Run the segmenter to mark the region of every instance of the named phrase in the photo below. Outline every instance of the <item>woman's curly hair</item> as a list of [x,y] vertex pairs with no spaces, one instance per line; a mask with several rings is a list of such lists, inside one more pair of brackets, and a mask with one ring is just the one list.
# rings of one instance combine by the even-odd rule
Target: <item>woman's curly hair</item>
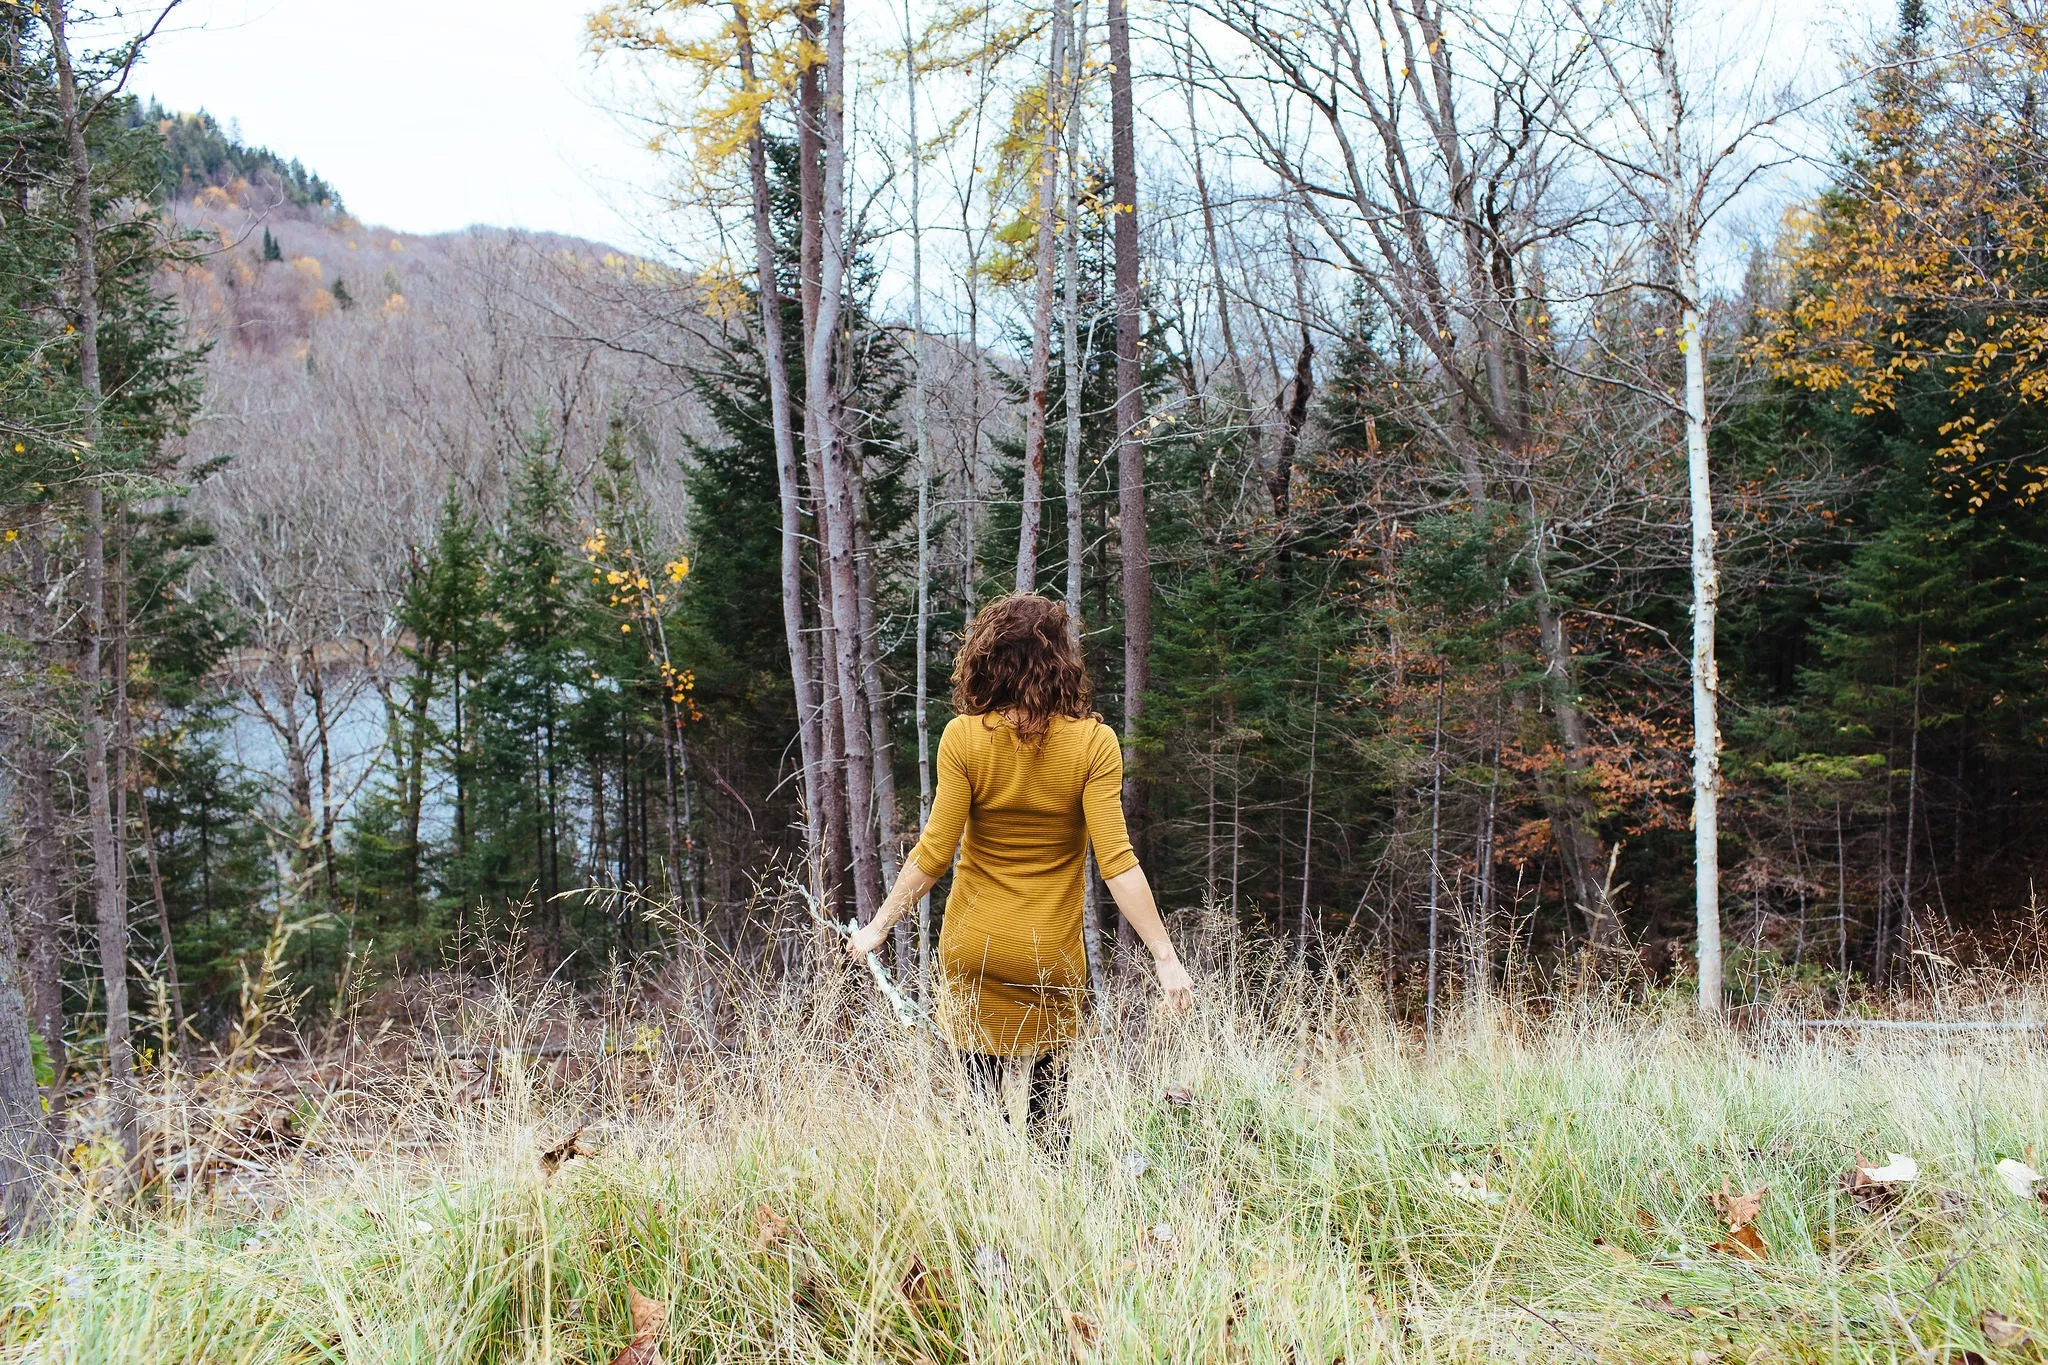
[[952,672],[954,710],[963,716],[1011,712],[1019,738],[1033,745],[1044,738],[1054,717],[1091,718],[1092,687],[1085,669],[1073,623],[1064,605],[1033,594],[1010,594],[984,605],[977,613],[956,656]]

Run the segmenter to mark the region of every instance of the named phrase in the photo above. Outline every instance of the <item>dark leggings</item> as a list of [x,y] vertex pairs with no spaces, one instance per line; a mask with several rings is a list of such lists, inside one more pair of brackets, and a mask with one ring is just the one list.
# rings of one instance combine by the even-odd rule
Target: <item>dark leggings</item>
[[[1062,1149],[1066,1146],[1067,1122],[1068,1060],[1065,1047],[1056,1049],[1036,1059],[1030,1070],[1027,1132],[1050,1148]],[[980,1096],[999,1105],[1002,1101],[1002,1082],[1006,1066],[1012,1059],[962,1051],[960,1057],[971,1087]]]

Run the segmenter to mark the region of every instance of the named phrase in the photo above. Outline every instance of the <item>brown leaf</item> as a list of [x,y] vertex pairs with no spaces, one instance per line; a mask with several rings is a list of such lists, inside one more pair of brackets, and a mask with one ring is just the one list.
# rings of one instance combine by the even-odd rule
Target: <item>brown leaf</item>
[[1068,1310],[1065,1315],[1066,1323],[1074,1342],[1078,1347],[1091,1348],[1099,1343],[1101,1335],[1101,1327],[1098,1321],[1088,1314],[1075,1310]]
[[1635,1220],[1638,1226],[1647,1231],[1653,1231],[1657,1229],[1658,1225],[1656,1218],[1645,1208],[1639,1205],[1635,1212]]
[[1979,1325],[1988,1344],[1997,1349],[2019,1349],[2029,1341],[2029,1334],[2026,1329],[1997,1311],[1987,1309],[1980,1316]]
[[1636,1258],[1626,1248],[1602,1238],[1596,1237],[1593,1241],[1593,1245],[1603,1251],[1611,1258],[1618,1263],[1626,1263],[1633,1262]]
[[757,1251],[768,1251],[779,1245],[788,1235],[791,1228],[791,1221],[777,1214],[764,1202],[757,1206],[755,1218],[755,1229],[754,1246]]
[[1728,1178],[1724,1176],[1720,1193],[1709,1193],[1709,1203],[1725,1221],[1732,1234],[1749,1226],[1759,1214],[1767,1186],[1761,1186],[1749,1193],[1736,1192],[1731,1188]]
[[1193,1105],[1194,1097],[1191,1087],[1178,1083],[1166,1086],[1162,1094],[1163,1101],[1172,1107],[1185,1108]]
[[1843,1178],[1843,1185],[1860,1211],[1869,1214],[1880,1213],[1898,1203],[1903,1195],[1902,1187],[1872,1180],[1866,1173],[1864,1159],[1858,1151],[1851,1167]]
[[1698,1310],[1692,1307],[1674,1303],[1668,1291],[1655,1299],[1646,1297],[1633,1300],[1635,1306],[1682,1321],[1690,1321],[1698,1315]]
[[941,1288],[940,1275],[927,1266],[914,1252],[899,1283],[899,1292],[912,1308],[942,1310],[949,1304]]
[[629,1285],[628,1292],[629,1311],[632,1325],[632,1337],[626,1346],[614,1357],[612,1365],[663,1365],[658,1345],[667,1320],[668,1310],[666,1304],[647,1298]]
[[584,1147],[580,1140],[588,1124],[580,1124],[566,1138],[540,1153],[539,1162],[544,1174],[551,1176],[566,1162],[577,1157],[589,1157],[594,1155],[594,1150]]
[[1769,1246],[1752,1225],[1745,1225],[1731,1229],[1727,1239],[1710,1244],[1708,1249],[1714,1251],[1744,1259],[1763,1261],[1768,1258]]

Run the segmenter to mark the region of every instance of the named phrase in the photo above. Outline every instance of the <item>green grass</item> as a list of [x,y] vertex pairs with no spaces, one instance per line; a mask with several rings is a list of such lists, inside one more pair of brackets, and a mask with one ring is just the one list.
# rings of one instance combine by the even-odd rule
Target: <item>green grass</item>
[[[959,1089],[944,1058],[875,1024],[846,1029],[836,1009],[755,1024],[749,1049],[713,1061],[651,1047],[567,1082],[510,1069],[484,1098],[453,1094],[445,1062],[385,1073],[326,1104],[310,1139],[287,1162],[194,1189],[142,1216],[74,1195],[48,1233],[0,1253],[0,1335],[7,1358],[46,1361],[609,1361],[627,1338],[627,1286],[668,1304],[667,1361],[1751,1361],[2042,1360],[2036,1345],[1992,1349],[1978,1325],[1987,1308],[2048,1335],[2048,1208],[2017,1198],[1990,1173],[1998,1158],[2048,1154],[2048,1052],[2041,1039],[1999,1035],[1855,1043],[1709,1031],[1677,1015],[1586,1012],[1536,1025],[1502,1011],[1460,1026],[1429,1056],[1357,1000],[1345,1008],[1237,1013],[1212,1002],[1187,1022],[1131,1026],[1086,1048],[1075,1077],[1076,1130],[1070,1160],[1056,1164]],[[1923,1174],[1884,1212],[1863,1211],[1841,1185],[1856,1151],[1915,1155]],[[1768,1186],[1757,1227],[1771,1249],[1761,1264],[1710,1249],[1724,1231],[1706,1197]],[[597,1154],[544,1176],[537,1154],[588,1115]],[[1454,1189],[1451,1176],[1480,1177],[1503,1197],[1491,1204]],[[759,1236],[761,1207],[791,1223],[780,1241]],[[1169,1103],[1165,1086],[1189,1086],[1192,1104]]]

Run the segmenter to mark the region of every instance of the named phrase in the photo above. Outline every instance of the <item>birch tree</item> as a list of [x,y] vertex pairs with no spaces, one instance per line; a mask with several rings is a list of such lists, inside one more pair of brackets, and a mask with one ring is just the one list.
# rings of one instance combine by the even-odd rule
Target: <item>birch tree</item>
[[[1695,75],[1681,61],[1680,0],[1640,0],[1590,17],[1576,0],[1571,10],[1605,80],[1591,90],[1588,104],[1558,90],[1555,118],[1605,169],[1651,231],[1652,257],[1665,268],[1643,284],[1668,300],[1678,322],[1673,337],[1681,378],[1676,390],[1645,372],[1635,387],[1658,401],[1678,423],[1686,473],[1691,634],[1688,668],[1691,687],[1695,942],[1699,1011],[1718,1016],[1723,1003],[1719,828],[1721,773],[1716,619],[1721,589],[1709,447],[1710,422],[1700,260],[1703,236],[1716,215],[1760,169],[1737,161],[1756,137],[1791,111],[1789,99],[1774,109],[1743,111],[1732,129],[1703,130]],[[1761,62],[1751,62],[1746,87],[1752,98],[1762,84]]]
[[1036,590],[1038,543],[1042,514],[1055,266],[1060,238],[1058,200],[1061,112],[1067,30],[1071,23],[1070,0],[1055,0],[1043,101],[1043,141],[1036,158],[1035,183],[1036,250],[1033,321],[1027,385],[1026,431],[1023,463],[1019,537],[1014,588],[1020,594]]

